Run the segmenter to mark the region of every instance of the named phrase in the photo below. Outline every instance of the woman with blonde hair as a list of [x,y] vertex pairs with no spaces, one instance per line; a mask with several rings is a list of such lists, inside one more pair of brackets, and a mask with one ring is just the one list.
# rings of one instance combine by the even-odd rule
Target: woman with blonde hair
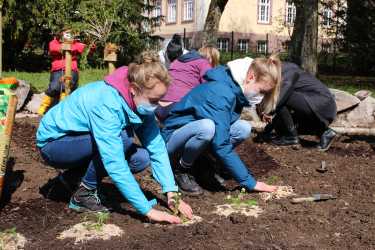
[[192,90],[179,102],[174,105],[164,123],[162,134],[166,142],[168,153],[179,159],[177,164],[174,168],[175,177],[181,191],[191,195],[201,195],[202,190],[195,180],[192,167],[195,161],[209,146],[214,155],[239,184],[249,190],[254,190],[264,192],[272,192],[277,188],[255,180],[235,151],[235,147],[250,136],[251,130],[251,124],[246,121],[239,119],[243,108],[261,103],[262,109],[267,112],[276,106],[281,79],[281,62],[275,54],[268,58],[257,58],[253,60],[249,58],[239,59],[228,63],[228,67],[220,66],[207,72],[205,76],[207,83],[199,85]]
[[217,49],[210,46],[200,48],[199,52],[194,50],[182,55],[172,62],[169,68],[169,74],[171,75],[172,81],[165,96],[161,99],[159,107],[156,112],[159,120],[163,121],[168,114],[174,103],[178,102],[192,89],[205,81],[203,77],[208,70],[216,66],[219,61],[219,53]]
[[220,59],[220,54],[219,50],[215,47],[210,45],[208,45],[199,49],[199,53],[200,55],[208,60],[212,67],[215,67],[219,65]]
[[[142,55],[145,62],[138,64],[133,63],[126,67],[121,67],[108,76],[104,80],[85,85],[74,92],[63,102],[52,108],[41,120],[37,133],[37,145],[44,160],[53,167],[62,169],[87,168],[86,172],[78,189],[71,198],[69,207],[79,212],[88,210],[98,212],[107,210],[98,197],[97,188],[102,178],[108,175],[122,194],[139,213],[155,221],[174,223],[181,223],[180,218],[152,208],[156,204],[155,200],[148,201],[132,174],[142,171],[151,163],[152,172],[154,177],[162,186],[162,191],[166,194],[169,208],[174,208],[174,197],[178,189],[175,183],[166,148],[155,120],[154,111],[160,98],[165,94],[170,81],[169,75],[164,66],[150,56]],[[181,201],[177,209],[188,218],[192,218],[192,211],[189,205]],[[139,138],[142,147],[136,145],[133,141],[134,133]]]
[[[334,96],[324,84],[312,75],[304,71],[298,65],[285,61],[282,65],[282,85],[278,103],[274,109],[266,110],[263,115],[269,123],[266,127],[262,138],[269,139],[278,146],[282,146],[299,144],[299,134],[306,134],[319,136],[320,140],[317,146],[319,151],[327,151],[330,147],[337,135],[335,131],[329,128],[330,123],[334,121],[337,109]],[[276,132],[276,137],[272,138],[272,132],[273,128]]]

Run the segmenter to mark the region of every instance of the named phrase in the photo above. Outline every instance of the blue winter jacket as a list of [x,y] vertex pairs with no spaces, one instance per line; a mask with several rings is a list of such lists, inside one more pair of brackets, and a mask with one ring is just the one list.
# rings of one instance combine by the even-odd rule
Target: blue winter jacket
[[37,133],[37,145],[40,149],[49,142],[74,132],[88,132],[92,134],[98,147],[99,152],[105,168],[114,183],[126,199],[142,214],[147,214],[156,200],[148,201],[139,186],[131,172],[124,155],[124,150],[121,138],[121,132],[125,127],[129,126],[133,127],[143,146],[148,150],[151,160],[152,172],[155,179],[161,184],[163,192],[177,191],[166,148],[158,127],[155,121],[154,115],[146,117],[140,117],[130,109],[124,99],[116,89],[102,81],[98,81],[79,88],[63,101],[48,111],[41,121]]
[[240,118],[243,107],[250,106],[240,87],[232,78],[229,68],[220,65],[219,67],[209,70],[204,77],[207,82],[196,87],[192,90],[179,102],[174,105],[167,118],[164,123],[165,126],[161,132],[165,140],[168,141],[173,131],[193,121],[204,119],[210,119],[214,121],[215,125],[215,134],[211,144],[212,150],[222,162],[225,168],[229,170],[235,179],[240,185],[252,190],[256,184],[255,180],[249,172],[247,168],[235,151],[230,141],[230,127],[234,122]]

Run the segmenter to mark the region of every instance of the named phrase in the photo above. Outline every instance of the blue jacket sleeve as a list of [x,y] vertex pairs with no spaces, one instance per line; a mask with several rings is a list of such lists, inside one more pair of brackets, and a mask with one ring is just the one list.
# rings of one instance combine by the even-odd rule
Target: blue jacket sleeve
[[105,169],[118,189],[119,189],[122,194],[138,212],[144,215],[147,214],[152,207],[152,203],[147,200],[131,172],[124,155],[124,147],[121,138],[122,125],[118,114],[111,107],[103,106],[103,103],[102,106],[93,108],[88,114],[92,133],[96,143]]
[[136,131],[137,135],[140,140],[142,144],[148,151],[150,155],[151,163],[152,173],[157,182],[162,186],[162,192],[171,192],[178,191],[178,187],[176,186],[168,155],[164,140],[162,138],[159,127],[157,126],[156,121],[154,115],[153,115],[143,117],[143,123]]
[[213,115],[215,123],[215,134],[213,139],[211,145],[213,151],[216,155],[222,162],[225,168],[228,169],[233,176],[236,181],[242,186],[246,187],[250,190],[253,190],[256,184],[256,181],[251,174],[243,162],[235,151],[230,141],[230,126],[231,116],[230,118],[231,110],[230,101],[227,96],[223,98],[220,98],[220,105],[214,104],[216,103],[211,103],[210,106],[214,106],[215,108]]

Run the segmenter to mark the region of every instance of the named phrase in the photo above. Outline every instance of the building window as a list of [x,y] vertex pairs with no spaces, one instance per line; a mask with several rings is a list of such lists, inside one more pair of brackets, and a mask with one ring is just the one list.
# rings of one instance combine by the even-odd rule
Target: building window
[[258,23],[263,23],[268,24],[270,23],[271,7],[271,0],[258,0]]
[[183,5],[183,20],[186,21],[191,21],[193,20],[194,6],[194,0],[184,0]]
[[257,53],[262,54],[267,54],[268,52],[268,46],[267,41],[257,41]]
[[153,4],[154,7],[152,13],[152,17],[160,17],[162,14],[161,0],[155,0]]
[[293,26],[296,16],[296,7],[294,3],[290,0],[288,0],[286,4],[286,25]]
[[155,18],[159,18],[156,22],[156,25],[160,26],[160,17],[162,16],[162,5],[161,0],[155,0],[153,3],[154,9],[153,7],[152,13],[152,17]]
[[221,51],[228,52],[229,48],[229,39],[225,38],[219,38],[217,42],[217,48]]
[[238,50],[241,52],[247,53],[248,52],[249,44],[249,40],[241,39],[239,39],[238,42]]
[[177,17],[177,0],[168,0],[168,7],[167,22],[170,23],[176,23]]
[[324,9],[323,12],[323,26],[327,28],[331,27],[332,23],[332,19],[333,13],[331,9]]

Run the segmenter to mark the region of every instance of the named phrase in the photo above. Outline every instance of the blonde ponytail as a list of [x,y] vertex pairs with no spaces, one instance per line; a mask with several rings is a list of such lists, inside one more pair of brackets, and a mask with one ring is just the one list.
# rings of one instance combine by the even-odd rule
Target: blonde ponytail
[[145,51],[138,57],[138,63],[131,63],[128,67],[128,79],[130,83],[134,86],[140,91],[144,89],[150,89],[154,88],[155,84],[153,81],[150,81],[151,78],[157,79],[162,82],[165,86],[169,86],[171,80],[167,70],[160,62],[157,53],[152,51]]
[[199,49],[199,54],[205,58],[209,61],[212,67],[216,67],[220,62],[220,54],[219,50],[216,47],[208,45]]
[[255,76],[255,80],[258,82],[266,82],[271,83],[273,87],[271,91],[264,94],[264,98],[260,104],[261,111],[267,114],[274,110],[276,107],[280,92],[282,79],[281,72],[281,62],[277,54],[273,54],[268,58],[255,58],[250,67],[253,71]]

